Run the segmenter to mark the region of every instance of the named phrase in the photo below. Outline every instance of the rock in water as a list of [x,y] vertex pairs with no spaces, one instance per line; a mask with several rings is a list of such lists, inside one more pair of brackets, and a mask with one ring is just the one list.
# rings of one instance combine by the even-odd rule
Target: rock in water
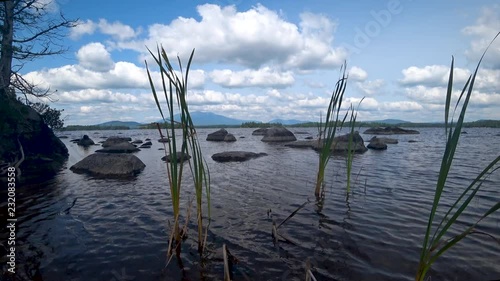
[[367,129],[364,133],[366,134],[379,135],[383,135],[402,134],[419,134],[419,132],[415,130],[408,130],[393,126],[388,126],[390,127],[381,128],[383,127],[378,127]]
[[254,130],[252,133],[252,135],[260,135],[264,136],[266,134],[267,128],[261,128]]
[[228,134],[224,137],[224,141],[227,142],[235,142],[236,140],[235,136],[232,134]]
[[[349,145],[349,138],[350,134],[346,134],[334,138],[334,139],[330,148],[331,151],[337,153],[344,153],[348,151]],[[316,150],[322,150],[323,140],[319,142],[316,140],[301,140],[303,141],[298,141],[285,144],[285,146],[297,148],[306,148],[310,147]],[[351,151],[358,153],[362,153],[368,150],[367,149],[364,144],[364,140],[362,138],[359,134],[359,132],[354,132],[352,138],[351,147]]]
[[225,139],[225,138],[228,134],[227,130],[223,129],[219,129],[218,131],[208,134],[208,135],[206,139],[208,141],[224,141]]
[[371,149],[378,150],[383,150],[387,149],[387,144],[382,140],[384,139],[373,137],[370,141],[370,142],[367,147]]
[[396,139],[383,137],[379,138],[375,136],[371,139],[376,138],[383,142],[387,144],[398,144],[398,140]]
[[265,153],[259,153],[240,151],[229,151],[227,152],[217,153],[211,156],[214,161],[221,162],[239,162],[246,161],[253,158],[256,158],[268,155]]
[[130,143],[126,142],[120,142],[122,143],[117,143],[111,146],[106,147],[102,149],[96,150],[96,152],[103,153],[130,153],[139,151],[141,150]]
[[85,173],[93,176],[109,178],[124,177],[128,177],[136,175],[144,169],[145,165],[139,158],[134,155],[126,154],[93,153],[69,168],[76,173]]
[[[335,152],[344,152],[348,151],[349,147],[349,141],[350,133],[343,135],[334,138],[334,140],[331,147],[331,150]],[[357,131],[353,133],[352,138],[351,147],[351,151],[358,153],[362,153],[367,151],[367,148],[365,147],[363,138],[360,135]]]
[[130,139],[132,138],[124,137],[110,137],[106,139],[106,141],[102,143],[102,147],[106,147],[113,146],[120,143],[127,143],[132,140]]
[[[192,157],[186,153],[183,153],[179,151],[176,154],[176,158],[175,158],[177,163],[180,163],[182,159],[183,163],[187,163],[187,159],[188,160]],[[169,162],[173,162],[171,160],[173,159],[173,155],[162,156],[161,160]]]
[[295,141],[297,140],[294,134],[290,131],[283,127],[273,127],[268,129],[267,128],[265,136],[263,137],[261,141],[266,142],[282,142]]
[[84,135],[77,143],[77,145],[83,146],[86,147],[90,146],[95,144],[93,140],[88,137],[88,135]]

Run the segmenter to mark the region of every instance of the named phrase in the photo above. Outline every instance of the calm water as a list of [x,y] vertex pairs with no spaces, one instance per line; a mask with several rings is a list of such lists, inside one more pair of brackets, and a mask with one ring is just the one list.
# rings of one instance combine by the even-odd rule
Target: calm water
[[[444,145],[443,129],[421,129],[421,134],[394,136],[400,143],[389,147],[387,151],[370,151],[354,157],[352,195],[345,201],[345,158],[335,156],[328,165],[326,198],[321,208],[314,204],[314,184],[317,166],[317,153],[310,149],[287,148],[280,144],[263,143],[260,136],[251,136],[252,129],[229,129],[239,140],[234,143],[210,143],[203,140],[214,129],[200,129],[201,143],[212,176],[212,219],[209,238],[210,255],[202,272],[196,250],[196,233],[194,225],[190,225],[190,235],[183,249],[184,274],[175,261],[165,268],[169,223],[172,217],[165,165],[160,159],[164,155],[155,130],[123,131],[121,136],[129,136],[135,139],[153,138],[153,147],[135,153],[146,165],[145,170],[133,180],[103,180],[73,173],[67,169],[42,187],[22,187],[17,190],[18,240],[17,264],[20,280],[150,280],[199,280],[202,274],[206,280],[223,280],[223,271],[220,250],[224,242],[239,261],[234,270],[236,280],[304,280],[304,264],[308,258],[313,265],[317,280],[413,280],[416,268]],[[440,259],[433,267],[432,280],[500,280],[500,245],[484,235],[472,235]],[[462,137],[442,204],[450,205],[477,172],[499,154],[500,130],[474,128]],[[485,181],[483,193],[474,200],[461,223],[460,228],[478,219],[478,213],[500,201],[500,172]],[[268,153],[268,156],[241,163],[216,163],[210,158],[211,154],[229,150],[242,150]],[[279,229],[281,233],[297,244],[281,243],[274,245],[271,236],[272,221],[280,222],[307,200],[312,201]],[[95,146],[85,150],[64,139],[70,153],[68,168],[100,147]],[[500,213],[495,214],[482,222],[478,229],[500,237]],[[97,142],[103,136],[117,135],[118,131],[66,132],[73,139],[86,133]],[[184,204],[194,197],[189,180],[185,180]],[[316,133],[316,129],[291,129],[311,134],[296,134],[299,140]],[[372,136],[362,135],[366,141]]]

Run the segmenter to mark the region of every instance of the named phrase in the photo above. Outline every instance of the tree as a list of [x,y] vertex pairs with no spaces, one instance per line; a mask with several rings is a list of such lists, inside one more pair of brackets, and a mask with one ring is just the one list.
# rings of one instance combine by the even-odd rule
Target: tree
[[43,120],[45,124],[47,124],[51,129],[56,130],[62,129],[64,122],[61,118],[61,112],[65,110],[60,110],[54,109],[49,107],[49,105],[41,103],[30,103],[32,104],[28,104],[38,113],[39,113]]
[[44,97],[49,95],[49,89],[42,89],[26,80],[19,73],[25,63],[41,57],[60,54],[68,50],[60,44],[64,36],[63,29],[76,26],[76,20],[67,20],[61,12],[56,16],[53,10],[53,6],[51,1],[30,0],[5,0],[0,2],[0,40],[1,44],[0,57],[0,88],[2,94],[9,92],[9,87],[13,87],[24,95],[33,95],[37,97]]

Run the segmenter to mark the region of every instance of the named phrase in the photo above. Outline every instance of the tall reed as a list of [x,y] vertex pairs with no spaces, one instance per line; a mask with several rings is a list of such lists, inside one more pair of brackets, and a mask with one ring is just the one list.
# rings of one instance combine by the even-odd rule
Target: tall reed
[[341,76],[337,82],[334,90],[330,99],[329,105],[326,116],[325,122],[320,121],[318,125],[319,137],[318,141],[319,147],[319,163],[315,191],[315,196],[319,198],[324,185],[325,170],[331,156],[331,149],[339,124],[339,116],[343,98],[347,83],[346,64],[344,63],[341,68]]
[[[489,47],[489,45],[481,57],[473,74],[470,75],[462,90],[458,100],[455,105],[454,110],[460,109],[460,114],[456,123],[453,123],[453,117],[450,121],[450,109],[453,86],[454,59],[452,58],[447,90],[445,106],[445,122],[446,146],[441,165],[435,191],[435,194],[427,226],[415,280],[420,281],[424,280],[429,270],[434,262],[449,249],[466,237],[474,232],[475,227],[485,218],[500,209],[500,202],[493,205],[477,220],[459,234],[451,237],[448,233],[451,227],[457,222],[459,218],[479,191],[486,177],[500,168],[496,166],[500,160],[500,156],[497,156],[468,186],[449,209],[440,221],[436,220],[436,214],[443,191],[446,185],[448,176],[459,140],[467,107],[471,97],[479,68],[482,61]],[[432,227],[439,222],[432,235],[431,236]],[[498,37],[500,33],[498,33],[490,44]]]
[[356,125],[357,115],[357,111],[359,111],[359,107],[364,99],[364,98],[359,102],[356,112],[353,107],[351,103],[351,105],[348,111],[348,115],[350,111],[350,121],[349,119],[350,130],[348,138],[348,145],[346,161],[346,168],[347,176],[346,191],[347,197],[350,193],[351,179],[352,165],[355,147],[352,146],[355,145],[353,140],[354,136],[354,132],[355,133],[354,129]]
[[[174,217],[174,226],[169,245],[168,255],[172,254],[171,250],[175,247],[177,256],[180,256],[180,245],[183,234],[179,226],[180,199],[183,167],[184,161],[188,161],[193,178],[196,196],[198,236],[198,250],[200,254],[203,252],[205,241],[203,238],[203,216],[202,207],[204,186],[207,199],[208,213],[208,217],[210,217],[210,173],[202,154],[197,135],[189,110],[187,99],[187,90],[189,71],[194,54],[194,49],[192,51],[184,74],[181,61],[177,56],[180,77],[177,72],[173,67],[164,49],[158,47],[156,55],[148,49],[160,70],[161,82],[161,89],[164,95],[167,106],[167,117],[163,112],[159,99],[159,94],[157,91],[147,63],[146,64],[147,72],[150,85],[156,104],[164,122],[168,124],[167,133],[167,137],[171,140],[168,144],[168,150],[170,157],[170,161],[166,161],[167,165],[167,170]],[[175,132],[175,128],[180,126],[182,131],[182,135],[179,139]],[[180,119],[179,121],[174,120],[174,112],[178,112]],[[191,160],[187,160],[181,156],[187,154],[191,155]],[[181,150],[177,152],[177,143],[180,142]],[[180,158],[180,161],[175,160]]]

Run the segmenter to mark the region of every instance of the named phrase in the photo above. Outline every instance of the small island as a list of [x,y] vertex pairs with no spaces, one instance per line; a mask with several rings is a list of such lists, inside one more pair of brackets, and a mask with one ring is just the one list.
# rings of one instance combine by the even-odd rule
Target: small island
[[375,127],[368,129],[363,133],[365,134],[380,135],[385,135],[404,134],[420,134],[420,132],[416,130],[403,129],[395,126],[389,126],[387,127]]

